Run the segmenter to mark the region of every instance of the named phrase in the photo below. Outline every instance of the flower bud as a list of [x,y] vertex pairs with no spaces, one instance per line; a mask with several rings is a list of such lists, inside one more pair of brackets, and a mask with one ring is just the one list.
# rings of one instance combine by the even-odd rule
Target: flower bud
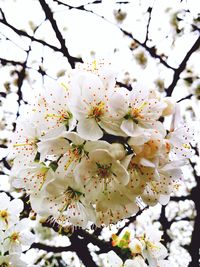
[[124,159],[126,155],[125,149],[124,148],[122,144],[118,143],[113,143],[111,144],[112,148],[111,146],[111,150],[110,152],[115,159],[120,160]]
[[172,115],[174,113],[175,109],[175,103],[173,99],[171,98],[173,97],[165,97],[167,98],[163,98],[165,99],[163,100],[165,104],[167,104],[166,108],[164,109],[162,115],[165,116]]

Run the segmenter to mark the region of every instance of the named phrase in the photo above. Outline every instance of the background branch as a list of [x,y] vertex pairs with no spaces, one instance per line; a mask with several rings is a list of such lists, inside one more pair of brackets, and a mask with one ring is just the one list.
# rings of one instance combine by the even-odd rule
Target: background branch
[[166,90],[167,96],[171,96],[175,87],[176,86],[178,81],[179,81],[180,75],[185,69],[188,61],[192,54],[199,48],[200,44],[200,36],[199,36],[191,48],[187,53],[186,55],[177,69],[175,70],[172,82]]

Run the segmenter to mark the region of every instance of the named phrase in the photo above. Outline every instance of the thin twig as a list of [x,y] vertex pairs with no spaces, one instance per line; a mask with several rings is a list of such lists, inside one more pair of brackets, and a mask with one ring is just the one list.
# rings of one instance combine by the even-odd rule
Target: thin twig
[[181,102],[188,99],[192,99],[191,98],[193,95],[194,94],[190,94],[188,95],[185,97],[184,97],[177,101],[177,103]]
[[62,35],[59,29],[56,21],[53,16],[53,12],[51,10],[49,6],[46,2],[45,0],[39,0],[40,3],[47,19],[48,19],[51,24],[52,27],[61,46],[61,50],[64,56],[67,57],[68,61],[72,68],[74,68],[76,62],[81,62],[83,61],[79,58],[74,57],[70,55],[68,49],[65,44],[65,40]]
[[186,66],[187,63],[192,54],[199,48],[200,44],[200,36],[199,36],[191,48],[187,53],[186,55],[177,69],[175,70],[172,82],[166,90],[167,96],[171,96],[175,87],[176,87],[177,83],[178,82],[180,78],[180,74],[185,70]]

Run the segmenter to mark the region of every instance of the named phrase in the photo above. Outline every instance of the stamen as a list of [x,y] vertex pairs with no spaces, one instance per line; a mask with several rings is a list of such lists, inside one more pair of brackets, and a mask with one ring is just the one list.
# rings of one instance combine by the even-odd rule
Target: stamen
[[72,113],[70,113],[70,112],[66,110],[64,111],[57,112],[60,114],[56,114],[52,113],[53,114],[47,114],[45,115],[45,119],[50,118],[54,119],[58,119],[59,124],[60,123],[63,123],[68,125],[69,120],[72,118]]
[[0,213],[0,218],[1,218],[6,222],[4,223],[8,224],[8,215],[9,215],[7,211],[8,210],[1,210]]
[[190,149],[191,147],[187,144],[186,144],[181,145],[185,148]]
[[105,110],[104,111],[105,103],[101,101],[95,106],[93,107],[92,108],[89,113],[88,116],[89,117],[93,118],[97,121],[99,121],[101,116],[104,114]]
[[39,192],[41,190],[46,180],[47,173],[49,169],[50,168],[45,167],[43,168],[42,168],[40,172],[36,175],[36,178],[40,181],[41,181],[39,189]]
[[95,59],[92,63],[92,68],[93,70],[97,70],[97,61]]
[[17,232],[15,232],[11,235],[10,239],[15,242],[19,241],[19,233]]
[[150,183],[152,191],[157,194],[159,193],[159,191],[156,187],[156,183],[155,185],[156,182],[155,181],[151,181]]
[[63,87],[63,89],[64,89],[68,92],[69,89],[68,89],[67,85],[62,82],[61,84],[60,82],[61,87]]
[[33,142],[29,142],[31,143],[17,143],[12,146],[14,147],[27,146],[32,146],[36,144]]

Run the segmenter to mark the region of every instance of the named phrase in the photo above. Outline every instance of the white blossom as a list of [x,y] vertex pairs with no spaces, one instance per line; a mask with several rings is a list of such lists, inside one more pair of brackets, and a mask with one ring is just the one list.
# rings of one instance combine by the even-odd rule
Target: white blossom
[[138,256],[133,259],[130,259],[126,260],[123,264],[123,262],[119,256],[113,251],[111,251],[106,254],[100,254],[105,257],[106,257],[106,265],[104,266],[113,267],[147,267],[146,263],[145,262],[141,256]]
[[9,158],[14,158],[14,164],[12,170],[13,174],[17,174],[20,169],[27,167],[30,163],[34,162],[37,152],[37,144],[39,140],[42,135],[42,131],[34,124],[31,121],[27,120],[18,120],[17,124],[17,128],[15,133],[13,136],[9,151]]
[[155,227],[151,226],[149,226],[149,227],[145,229],[145,232],[143,236],[139,238],[139,239],[143,245],[143,249],[142,253],[143,257],[147,259],[150,266],[153,267],[157,267],[158,260],[162,260],[166,258],[168,254],[167,251],[167,250],[164,245],[162,245],[160,241],[161,241],[162,231],[157,230]]
[[10,197],[5,193],[1,193],[0,196],[0,230],[4,230],[6,229],[15,223],[19,220],[19,215],[20,213],[23,209],[23,203],[21,200],[17,199],[10,200]]
[[70,87],[68,83],[61,81],[59,86],[57,82],[51,81],[51,83],[46,85],[46,88],[41,91],[36,97],[35,101],[32,105],[31,108],[33,115],[33,120],[36,125],[42,125],[45,134],[51,132],[55,130],[60,133],[64,131],[71,131],[76,125],[76,120],[73,115],[68,105],[70,97]]
[[[71,108],[74,114],[78,121],[77,127],[77,131],[79,135],[83,138],[87,140],[98,140],[103,136],[103,132],[102,128],[107,132],[111,134],[117,135],[122,133],[117,122],[113,120],[111,113],[109,111],[108,103],[109,99],[115,90],[114,86],[115,80],[115,75],[109,75],[102,67],[101,72],[76,72],[72,80],[72,89],[77,92],[71,104]],[[94,69],[96,68],[94,64]]]
[[162,113],[162,111],[165,105],[155,98],[150,98],[151,91],[148,90],[141,85],[138,84],[131,92],[120,89],[110,98],[109,104],[112,113],[115,118],[122,120],[120,128],[129,136],[136,138],[139,136],[143,135],[142,130],[147,129],[162,129],[162,124],[158,120]]
[[75,173],[75,180],[82,185],[87,198],[91,201],[98,202],[99,197],[103,197],[105,195],[109,196],[112,192],[120,191],[120,187],[127,184],[129,180],[129,175],[126,169],[114,158],[112,156],[107,150],[103,149],[97,149],[89,153],[89,159],[83,159],[80,164],[76,166]]
[[29,219],[25,218],[24,218],[16,224],[11,227],[7,230],[5,231],[4,238],[4,250],[9,251],[10,254],[16,253],[19,254],[23,251],[28,249],[33,242],[34,242],[35,236],[30,232],[29,227],[30,222]]
[[[190,143],[193,132],[189,130],[186,124],[179,123],[179,108],[170,97],[164,98],[154,90],[146,87],[138,82],[130,91],[116,84],[117,74],[112,65],[104,60],[96,60],[83,64],[77,64],[77,68],[57,83],[53,81],[40,90],[32,100],[25,113],[21,113],[17,122],[16,132],[12,141],[9,158],[14,159],[11,174],[13,178],[12,185],[19,189],[23,189],[30,197],[30,203],[34,211],[44,217],[53,216],[54,220],[63,225],[77,225],[86,228],[91,222],[99,226],[115,223],[134,214],[138,211],[138,204],[141,200],[149,205],[161,204],[166,205],[170,198],[170,194],[178,190],[182,176],[181,168],[192,155]],[[160,118],[164,116],[172,116],[172,125],[169,130]]]
[[[75,168],[77,164],[81,162],[81,160],[88,157],[88,153],[96,149],[111,149],[110,144],[105,141],[97,140],[99,141],[86,141],[77,134],[72,132],[73,133],[69,133],[65,134],[65,138],[69,139],[70,144],[66,147],[65,152],[60,159],[58,163],[58,167],[57,172],[60,175],[66,176],[69,172],[73,173]],[[59,149],[59,143],[57,143],[57,149]]]
[[21,169],[19,173],[17,178],[14,178],[13,185],[17,188],[25,188],[28,194],[36,194],[41,190],[53,179],[54,179],[54,173],[50,166],[46,166],[45,164],[36,162],[31,164],[30,163],[29,167]]
[[0,266],[11,267],[9,266],[16,267],[27,267],[27,264],[23,261],[21,260],[19,255],[17,254],[10,254],[12,255],[0,256]]
[[32,208],[38,213],[43,216],[53,215],[54,219],[62,225],[64,226],[72,224],[72,225],[86,227],[89,221],[94,221],[95,217],[93,207],[86,202],[83,194],[80,190],[80,186],[77,184],[72,176],[65,177],[61,176],[57,176],[55,180],[51,181],[46,188],[46,194],[41,194],[31,196]]

